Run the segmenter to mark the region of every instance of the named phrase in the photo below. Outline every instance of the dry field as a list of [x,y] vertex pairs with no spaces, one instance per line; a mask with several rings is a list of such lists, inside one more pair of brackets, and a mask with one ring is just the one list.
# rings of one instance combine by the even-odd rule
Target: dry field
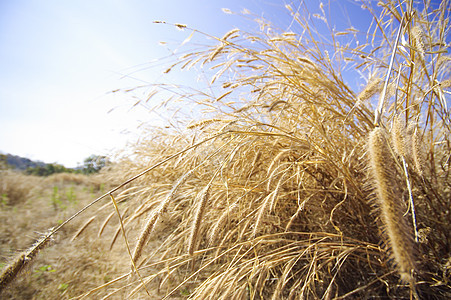
[[[35,241],[46,233],[53,227],[61,223],[85,205],[103,193],[110,185],[105,185],[102,176],[89,176],[78,174],[57,174],[46,177],[40,177],[22,174],[7,170],[0,170],[0,190],[2,197],[0,212],[0,262],[2,268],[26,251]],[[3,299],[64,299],[71,295],[78,295],[84,292],[87,288],[99,285],[111,279],[116,268],[112,254],[98,251],[99,242],[95,236],[87,236],[71,241],[79,229],[84,220],[80,219],[63,227],[40,253],[33,259],[33,263],[25,267],[17,278],[2,294]]]
[[[1,286],[5,294],[19,298],[138,299],[451,299],[451,192],[450,159],[451,153],[450,106],[451,68],[449,24],[450,2],[445,0],[439,5],[427,5],[423,11],[408,1],[379,2],[379,10],[368,6],[374,17],[371,27],[362,32],[352,28],[325,37],[316,31],[312,20],[328,25],[325,16],[310,17],[308,12],[287,7],[293,18],[293,31],[283,33],[266,20],[260,20],[260,33],[250,33],[234,29],[202,49],[182,54],[165,72],[204,67],[211,74],[210,89],[199,91],[179,88],[160,108],[169,111],[182,105],[193,107],[193,120],[177,113],[166,128],[147,128],[140,142],[128,150],[128,155],[99,177],[111,186],[102,193],[96,182],[99,198],[71,221],[44,233],[95,196],[80,189],[94,185],[87,177],[80,185],[63,183],[58,191],[74,186],[79,202],[73,205],[61,200],[66,209],[50,203],[53,181],[40,182],[35,178],[4,176],[2,180],[17,177],[19,199],[31,199],[2,207],[2,253],[15,254],[4,265]],[[354,91],[346,81],[346,71],[366,77],[365,85]],[[155,85],[149,97],[168,93],[169,85]],[[181,24],[159,24],[179,28],[200,35],[207,35]],[[35,231],[43,233],[40,243],[24,251],[36,236]]]

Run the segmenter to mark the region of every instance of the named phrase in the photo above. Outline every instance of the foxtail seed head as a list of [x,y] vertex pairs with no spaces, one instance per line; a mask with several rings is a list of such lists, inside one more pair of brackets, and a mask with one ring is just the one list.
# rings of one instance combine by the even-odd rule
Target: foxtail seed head
[[383,85],[383,82],[381,78],[377,78],[368,82],[368,83],[364,89],[362,90],[358,96],[358,99],[362,101],[370,98],[376,94],[380,93],[382,89]]
[[14,261],[7,266],[3,268],[0,277],[0,294],[18,275],[21,271],[25,269],[27,265],[29,265],[41,250],[46,247],[50,244],[51,238],[52,229],[50,229],[49,232],[34,243],[33,246],[19,254]]
[[419,54],[421,61],[424,61],[425,51],[426,53],[425,40],[425,34],[421,26],[417,25],[412,30],[412,34],[414,42],[415,47]]
[[394,149],[396,154],[400,155],[398,156],[406,157],[406,143],[405,130],[405,126],[403,121],[401,115],[399,115],[394,117],[392,131],[392,140]]
[[205,208],[209,195],[209,191],[210,185],[207,185],[196,197],[196,202],[195,200],[197,206],[192,227],[191,230],[188,248],[189,255],[193,255],[194,251],[196,250],[199,231]]
[[415,269],[412,238],[404,218],[403,213],[401,193],[396,178],[396,165],[387,139],[385,130],[380,128],[376,128],[370,133],[368,146],[370,171],[373,178],[373,183],[377,198],[377,202],[387,239],[391,254],[402,280],[408,282],[413,282],[412,274]]

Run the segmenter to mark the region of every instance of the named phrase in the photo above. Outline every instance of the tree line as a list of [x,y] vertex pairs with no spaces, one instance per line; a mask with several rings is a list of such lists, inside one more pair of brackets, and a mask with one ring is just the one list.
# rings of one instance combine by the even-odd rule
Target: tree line
[[104,167],[111,163],[106,156],[96,155],[92,155],[83,160],[83,164],[75,168],[68,168],[63,165],[55,163],[50,163],[36,162],[26,158],[8,154],[0,154],[0,164],[2,168],[15,169],[20,170],[29,175],[43,176],[47,176],[58,173],[64,173],[85,174],[87,175],[99,172]]

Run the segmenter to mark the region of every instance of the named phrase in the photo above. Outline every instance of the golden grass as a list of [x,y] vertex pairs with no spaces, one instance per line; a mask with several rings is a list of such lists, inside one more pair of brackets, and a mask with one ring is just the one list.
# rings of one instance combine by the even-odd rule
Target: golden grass
[[413,252],[413,236],[409,230],[403,215],[405,210],[404,204],[401,200],[402,198],[396,174],[396,168],[393,154],[383,129],[376,128],[370,133],[368,147],[370,159],[369,163],[377,196],[378,205],[381,212],[381,218],[385,228],[388,238],[388,242],[396,264],[403,280],[410,282],[413,280],[412,275],[415,270],[415,260]]
[[[184,54],[167,71],[203,66],[211,71],[210,89],[199,91],[179,90],[163,105],[169,110],[183,105],[193,107],[194,118],[173,117],[170,128],[150,128],[149,133],[134,147],[133,157],[125,158],[110,170],[109,176],[122,183],[93,202],[93,204],[114,193],[121,216],[120,224],[114,219],[111,203],[106,204],[95,213],[105,253],[110,243],[114,250],[122,246],[121,262],[128,262],[127,269],[105,284],[86,290],[82,296],[92,297],[147,298],[143,284],[163,299],[187,297],[191,299],[281,299],[406,298],[445,299],[451,297],[450,275],[451,208],[449,92],[441,83],[449,81],[451,69],[446,38],[449,33],[449,1],[443,1],[438,8],[427,7],[424,11],[414,10],[411,2],[380,2],[381,14],[367,6],[374,17],[373,25],[365,32],[366,42],[357,44],[353,38],[358,32],[353,28],[331,35],[332,44],[316,31],[312,20],[327,21],[323,16],[309,17],[308,13],[288,7],[297,30],[282,33],[265,20],[258,20],[262,31],[255,34],[234,30],[219,38],[209,37],[218,43],[206,49]],[[343,66],[351,70],[358,70],[371,80],[358,91],[353,91],[342,74]],[[135,251],[130,259],[120,236],[121,231]],[[141,278],[130,276],[130,260],[137,266]],[[191,31],[186,25],[174,24],[178,28]],[[168,92],[169,85],[154,85]],[[80,236],[89,234],[91,223]],[[379,104],[372,97],[379,94]]]
[[[236,30],[217,40],[219,44],[207,50],[182,55],[180,62],[171,66],[171,73],[178,64],[183,69],[199,65],[210,66],[214,73],[210,84],[224,91],[179,93],[179,101],[193,101],[206,118],[186,122],[187,130],[154,131],[151,140],[137,146],[137,152],[151,164],[201,142],[198,146],[133,182],[133,193],[124,192],[121,196],[141,204],[130,215],[137,215],[149,209],[152,231],[147,224],[142,229],[148,241],[162,243],[157,249],[146,248],[141,241],[136,248],[144,259],[140,266],[141,271],[164,260],[165,267],[147,274],[153,281],[161,276],[162,286],[173,287],[165,297],[172,297],[185,290],[193,299],[268,298],[276,299],[295,297],[319,298],[370,295],[384,297],[439,297],[449,294],[449,286],[442,270],[444,261],[440,256],[429,255],[431,247],[438,247],[441,254],[449,253],[449,246],[439,241],[448,238],[449,172],[449,125],[445,94],[430,88],[432,82],[443,82],[450,72],[433,65],[444,53],[445,20],[448,16],[444,5],[432,12],[413,13],[390,2],[375,19],[376,28],[384,31],[380,48],[366,52],[377,34],[369,35],[368,44],[351,49],[337,37],[334,47],[326,44],[311,28],[307,19],[293,13],[294,20],[304,30],[302,34],[277,32],[267,21],[261,19],[262,34],[251,34]],[[360,93],[354,93],[337,70],[343,60],[364,71],[377,70]],[[178,178],[194,170],[193,175],[182,185],[177,184],[178,196],[168,201],[164,195]],[[154,227],[154,214],[162,203],[167,205],[168,215],[160,229]],[[370,133],[386,131],[374,126],[391,128],[384,143],[367,142]],[[139,171],[146,168],[137,160],[131,160],[118,168]],[[428,243],[413,242],[418,225],[422,234],[429,231]],[[418,30],[406,30],[418,22],[430,33],[430,41]],[[367,168],[378,174],[390,172],[388,178],[368,179]],[[380,93],[380,104],[376,109],[371,98]],[[390,198],[380,191],[383,180],[385,190],[393,189]],[[386,150],[384,156],[374,157],[379,146]],[[330,58],[332,49],[340,59],[338,63]],[[393,269],[409,283],[403,286]],[[372,212],[371,203],[377,203],[379,214]],[[401,37],[412,42],[411,48],[401,42]],[[208,143],[202,140],[220,134]],[[428,152],[428,164],[421,159]],[[130,231],[137,227],[130,222]],[[209,191],[208,201],[203,197]]]
[[[114,253],[98,253],[99,245],[96,237],[86,232],[76,239],[70,241],[86,221],[82,219],[76,220],[62,229],[57,236],[49,237],[50,228],[61,222],[99,194],[99,176],[71,175],[67,176],[60,174],[44,178],[7,171],[0,174],[0,182],[7,182],[16,188],[14,194],[26,195],[18,201],[8,202],[0,207],[0,260],[1,268],[0,283],[1,297],[5,299],[68,299],[109,280],[120,266],[111,267],[115,257]],[[59,204],[52,203],[57,194],[59,199]],[[128,268],[128,261],[122,266]],[[11,190],[5,188],[5,193]]]
[[35,186],[40,184],[40,179],[36,177],[29,177],[21,173],[10,170],[0,170],[0,197],[1,205],[6,206],[12,206],[26,202],[32,191]]

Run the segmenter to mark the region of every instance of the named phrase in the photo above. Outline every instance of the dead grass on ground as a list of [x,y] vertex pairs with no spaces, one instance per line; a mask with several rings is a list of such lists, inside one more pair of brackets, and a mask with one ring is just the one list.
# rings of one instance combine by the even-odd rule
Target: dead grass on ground
[[[62,222],[93,199],[104,193],[103,189],[111,187],[104,184],[105,179],[100,179],[101,175],[88,176],[79,174],[57,174],[47,177],[41,177],[26,175],[12,171],[1,171],[0,178],[3,200],[0,211],[0,261],[2,269],[26,252],[36,240],[46,233],[48,229]],[[85,221],[81,218],[66,226],[44,247],[38,250],[39,254],[33,262],[20,271],[17,278],[2,292],[2,297],[14,299],[66,299],[79,295],[88,289],[98,286],[108,281],[118,274],[121,264],[117,263],[114,252],[110,253],[101,250],[100,243],[96,234],[86,234],[82,237],[72,240]],[[122,271],[126,270],[129,264],[123,263]],[[118,253],[123,253],[119,248]]]

